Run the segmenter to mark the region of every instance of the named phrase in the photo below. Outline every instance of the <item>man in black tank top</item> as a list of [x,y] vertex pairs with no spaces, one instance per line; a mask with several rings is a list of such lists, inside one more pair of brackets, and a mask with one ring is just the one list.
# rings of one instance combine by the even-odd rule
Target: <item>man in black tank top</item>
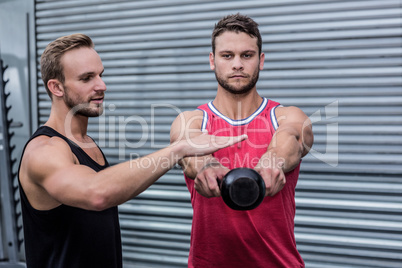
[[[133,160],[110,167],[102,151],[87,134],[88,118],[101,115],[103,111],[103,103],[106,87],[102,79],[103,65],[90,38],[82,34],[75,34],[56,39],[47,46],[41,58],[41,72],[45,87],[52,101],[51,113],[47,122],[34,133],[25,146],[18,173],[21,198],[27,267],[50,268],[103,267],[107,268],[122,267],[122,256],[120,232],[117,206],[122,203],[137,196],[171,168],[181,159],[188,156],[209,154],[221,148],[229,146],[246,138],[246,136],[232,137],[217,137],[195,132],[191,138],[177,142],[168,147],[144,157],[148,159],[147,163],[156,163],[142,168],[139,163],[142,159]],[[164,164],[156,166],[162,159]]]

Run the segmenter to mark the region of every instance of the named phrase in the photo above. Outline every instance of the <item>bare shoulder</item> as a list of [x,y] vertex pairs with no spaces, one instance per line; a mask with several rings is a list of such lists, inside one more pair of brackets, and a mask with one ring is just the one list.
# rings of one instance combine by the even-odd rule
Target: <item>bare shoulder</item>
[[189,111],[185,111],[181,113],[177,116],[175,121],[177,120],[181,122],[191,122],[201,120],[202,122],[203,116],[203,111],[198,109],[197,110]]
[[58,168],[63,168],[69,165],[74,165],[76,161],[70,148],[64,140],[58,137],[39,136],[29,142],[24,152],[21,162],[20,177],[21,183],[29,182],[41,185],[43,181],[50,173],[55,172]]
[[304,123],[305,121],[309,121],[309,119],[305,113],[299,108],[294,106],[285,107],[281,106],[283,107],[278,107],[275,111],[275,112],[279,125],[282,123],[287,122]]
[[186,111],[179,114],[173,122],[171,126],[171,142],[172,142],[182,138],[179,137],[182,137],[184,133],[193,130],[201,132],[201,128],[203,119],[203,111],[199,110],[195,110],[191,111]]
[[54,174],[58,174],[62,173],[67,174],[72,167],[77,166],[77,161],[68,144],[63,139],[56,137],[39,136],[29,142],[25,149],[21,162],[21,166],[19,172],[19,179],[22,187],[31,205],[35,208],[41,210],[45,210],[53,208],[61,204],[54,198],[53,198],[49,191],[52,185],[57,185],[61,180]]
[[306,155],[313,144],[314,140],[314,136],[312,128],[312,124],[310,119],[300,108],[291,106],[293,107],[278,107],[275,111],[279,126],[277,132],[282,131],[286,132],[291,133],[300,139],[303,143],[303,149],[302,156]]

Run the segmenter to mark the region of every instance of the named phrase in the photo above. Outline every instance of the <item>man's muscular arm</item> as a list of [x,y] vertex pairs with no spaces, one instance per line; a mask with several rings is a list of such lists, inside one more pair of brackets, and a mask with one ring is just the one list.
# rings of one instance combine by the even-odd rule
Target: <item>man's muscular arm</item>
[[225,147],[244,139],[240,137],[217,137],[203,134],[194,137],[190,140],[182,139],[169,146],[141,158],[121,163],[97,172],[87,166],[76,163],[69,147],[65,141],[57,137],[37,137],[28,144],[21,162],[20,181],[31,203],[35,208],[45,210],[53,208],[60,204],[64,204],[89,210],[103,210],[120,204],[138,195],[176,164],[179,159],[189,156],[210,154],[219,149]]
[[[187,157],[182,159],[179,163],[181,165],[186,176],[194,180],[195,182],[194,186],[197,192],[206,197],[216,197],[221,195],[217,179],[220,180],[225,176],[229,169],[220,164],[220,162],[210,154],[203,156]],[[199,110],[181,113],[174,121],[171,128],[171,142],[176,142],[187,137],[193,137],[202,134],[201,127],[203,116],[203,112]]]
[[293,170],[300,162],[302,157],[304,157],[309,151],[313,143],[313,135],[311,123],[308,117],[298,107],[278,107],[276,110],[276,115],[279,126],[272,138],[271,142],[268,147],[267,151],[261,158],[255,169],[263,178],[266,185],[266,196],[273,196],[283,188],[286,182],[285,173]]

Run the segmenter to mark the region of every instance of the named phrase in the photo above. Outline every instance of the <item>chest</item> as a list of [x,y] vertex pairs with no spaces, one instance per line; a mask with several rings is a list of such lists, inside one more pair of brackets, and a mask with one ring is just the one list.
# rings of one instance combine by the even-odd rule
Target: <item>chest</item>
[[102,166],[105,164],[105,160],[103,155],[99,148],[94,144],[95,147],[87,148],[83,148],[83,150],[91,159],[97,163]]
[[74,159],[77,164],[83,164],[94,168],[95,167],[94,163],[98,164],[99,166],[103,166],[107,163],[102,152],[99,147],[98,147],[94,141],[90,141],[92,142],[87,142],[83,143],[75,144],[71,147]]
[[258,162],[260,158],[266,151],[272,139],[274,132],[270,122],[268,118],[264,116],[258,116],[246,124],[240,124],[238,125],[232,124],[219,117],[211,117],[206,128],[209,134],[220,136],[235,136],[243,134],[248,134],[248,139],[232,146],[219,150],[213,154],[223,165],[229,168],[242,167],[246,167],[253,168]]

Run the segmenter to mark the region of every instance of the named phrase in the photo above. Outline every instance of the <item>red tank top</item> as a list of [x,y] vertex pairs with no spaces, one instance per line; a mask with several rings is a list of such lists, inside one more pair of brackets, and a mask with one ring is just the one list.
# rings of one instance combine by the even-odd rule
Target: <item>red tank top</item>
[[[294,234],[295,201],[294,197],[300,165],[292,171],[286,174],[287,183],[283,189],[273,197],[266,197],[257,208],[247,211],[236,211],[227,207],[221,198],[206,198],[197,193],[194,187],[194,181],[186,176],[186,183],[191,195],[191,200],[194,211],[192,225],[190,250],[188,267],[197,267],[202,268],[215,267],[219,268],[230,267],[259,267],[264,268],[287,267],[304,267],[304,263],[297,249]],[[275,115],[275,110],[279,103],[263,98],[262,104],[251,116],[242,120],[233,120],[220,113],[211,102],[197,107],[204,112],[202,128],[208,130],[209,134],[221,136],[236,136],[244,133],[248,135],[248,139],[240,143],[216,152],[213,156],[230,169],[241,167],[254,168],[260,158],[265,152],[278,125]]]

